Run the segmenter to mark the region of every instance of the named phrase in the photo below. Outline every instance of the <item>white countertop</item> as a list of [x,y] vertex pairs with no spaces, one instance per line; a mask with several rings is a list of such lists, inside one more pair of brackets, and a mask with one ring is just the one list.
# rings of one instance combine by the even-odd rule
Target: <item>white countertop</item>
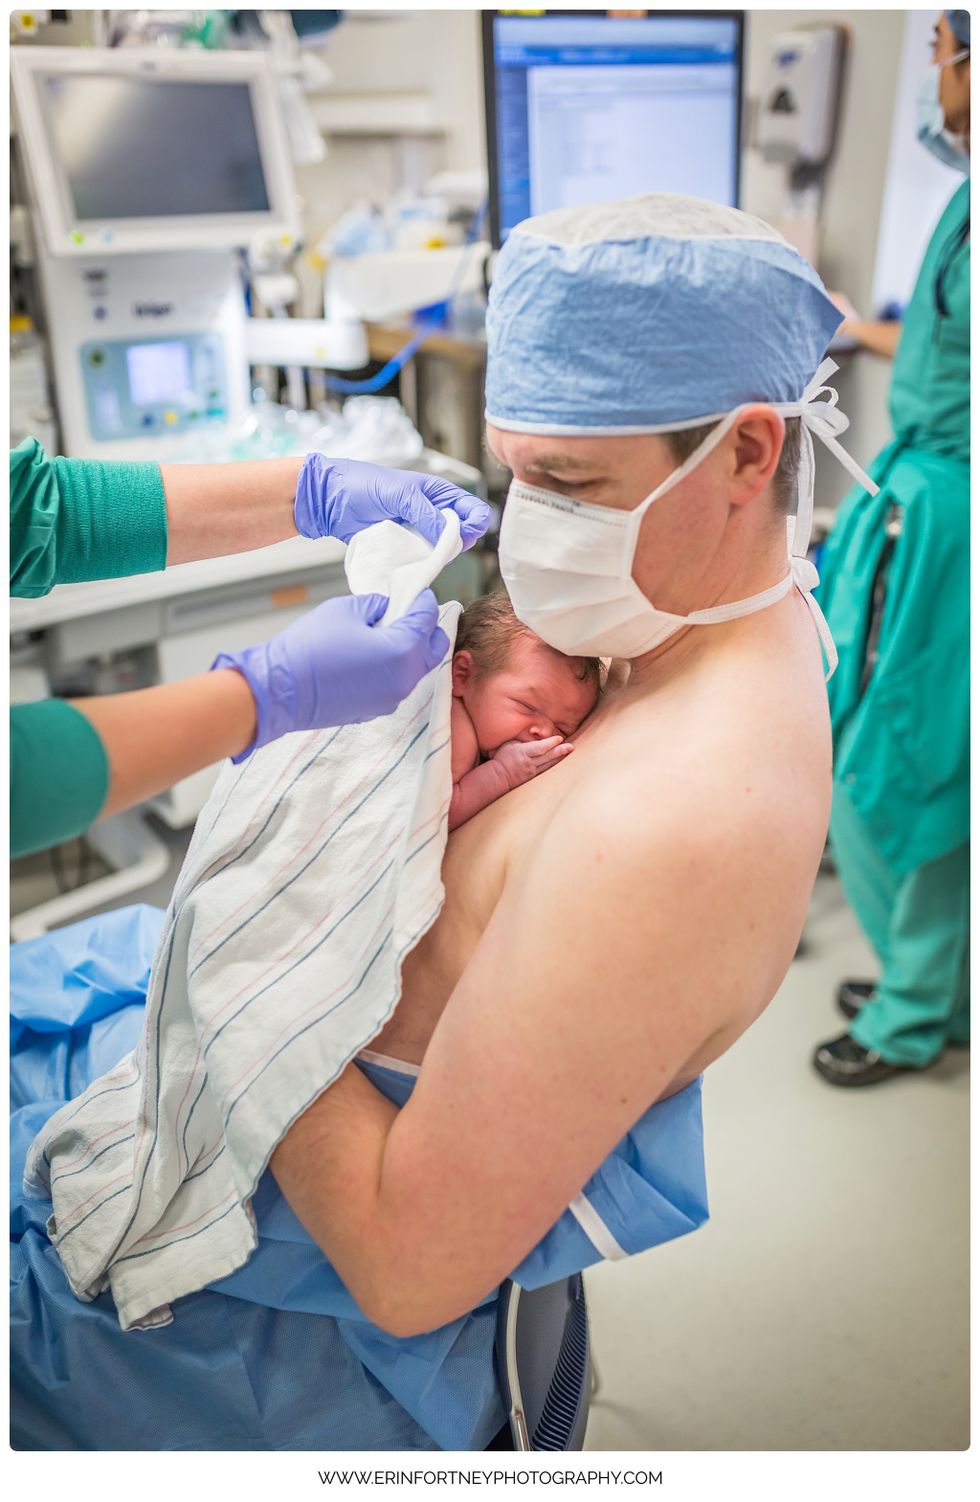
[[137,604],[157,601],[239,582],[250,582],[289,573],[304,573],[313,568],[341,564],[346,551],[343,544],[332,539],[310,540],[297,537],[269,547],[239,554],[177,565],[163,571],[110,580],[56,586],[47,596],[35,599],[10,599],[10,632],[34,631]]

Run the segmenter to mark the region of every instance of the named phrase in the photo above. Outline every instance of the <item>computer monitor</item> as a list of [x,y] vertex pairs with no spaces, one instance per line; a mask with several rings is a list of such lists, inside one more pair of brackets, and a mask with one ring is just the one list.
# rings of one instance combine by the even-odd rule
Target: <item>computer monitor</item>
[[484,11],[484,59],[491,226],[494,243],[500,245],[517,222],[555,208],[655,191],[680,192],[735,206],[739,191],[743,16],[741,12],[657,12],[643,16],[558,11],[534,16]]
[[289,150],[274,78],[267,57],[256,53],[198,53],[118,49],[102,50],[39,48],[17,48],[11,58],[19,127],[50,254],[63,256],[246,246],[259,231],[296,233],[296,206]]

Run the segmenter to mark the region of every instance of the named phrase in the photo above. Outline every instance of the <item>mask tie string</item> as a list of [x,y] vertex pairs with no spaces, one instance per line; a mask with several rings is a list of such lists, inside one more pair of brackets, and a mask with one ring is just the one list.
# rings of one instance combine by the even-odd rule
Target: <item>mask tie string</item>
[[808,558],[793,555],[790,560],[791,579],[806,602],[814,622],[828,666],[824,681],[829,681],[838,664],[838,655],[830,628],[821,608],[811,591],[819,584],[819,576],[816,567]]

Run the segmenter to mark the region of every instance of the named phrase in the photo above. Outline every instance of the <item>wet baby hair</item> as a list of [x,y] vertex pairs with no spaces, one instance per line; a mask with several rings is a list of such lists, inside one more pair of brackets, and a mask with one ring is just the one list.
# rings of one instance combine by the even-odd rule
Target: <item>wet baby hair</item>
[[[533,637],[533,633],[517,619],[508,595],[502,590],[479,598],[465,608],[460,619],[454,651],[466,650],[471,654],[477,671],[482,677],[501,670],[507,665],[513,643],[522,636]],[[601,681],[601,664],[597,657],[567,657],[580,680],[591,684],[598,692]]]

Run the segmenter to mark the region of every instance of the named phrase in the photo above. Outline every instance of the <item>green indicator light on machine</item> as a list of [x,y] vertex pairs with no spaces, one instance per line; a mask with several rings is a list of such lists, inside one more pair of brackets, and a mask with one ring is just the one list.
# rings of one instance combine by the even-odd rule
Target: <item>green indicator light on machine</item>
[[76,244],[80,244],[84,243],[84,234],[80,231],[76,230],[71,232],[71,240]]

